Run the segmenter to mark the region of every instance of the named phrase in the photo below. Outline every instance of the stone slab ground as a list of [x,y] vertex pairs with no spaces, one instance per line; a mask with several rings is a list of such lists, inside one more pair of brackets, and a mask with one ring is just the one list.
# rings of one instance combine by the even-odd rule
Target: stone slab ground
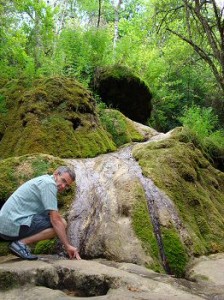
[[187,275],[189,280],[183,279],[178,279],[171,276],[154,272],[138,265],[127,263],[118,263],[101,259],[88,261],[86,260],[72,260],[62,259],[52,256],[40,256],[37,261],[24,261],[12,255],[0,258],[0,299],[9,300],[32,300],[36,299],[41,300],[61,300],[74,299],[121,300],[125,299],[129,300],[133,299],[146,300],[162,300],[166,299],[190,300],[209,299],[220,300],[224,299],[224,275],[223,271],[224,263],[224,254],[219,254],[208,257],[204,257],[194,261]]

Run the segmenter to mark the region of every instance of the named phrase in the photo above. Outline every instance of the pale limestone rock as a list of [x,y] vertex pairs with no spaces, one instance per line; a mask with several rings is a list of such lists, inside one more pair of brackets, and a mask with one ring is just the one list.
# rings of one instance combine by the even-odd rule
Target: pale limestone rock
[[[198,296],[175,279],[169,276],[158,274],[143,267],[131,264],[121,264],[109,261],[63,260],[56,260],[51,257],[44,256],[37,261],[28,262],[16,259],[10,259],[0,264],[0,285],[4,274],[11,274],[16,278],[17,284],[14,288],[7,290],[1,289],[0,294],[0,299],[9,300],[33,300],[37,299],[40,300],[51,299],[59,300],[76,299],[88,299],[91,295],[91,299],[113,300],[120,299],[129,300],[133,299],[146,300],[150,299],[159,300],[169,299],[186,300],[192,299],[193,300],[206,299]],[[26,284],[24,281],[24,276],[29,279]]]
[[209,284],[213,284],[219,286],[223,286],[224,288],[224,254],[222,253],[218,253],[220,254],[216,254],[205,257],[205,256],[201,257],[197,259],[195,258],[191,266],[188,271],[187,276],[190,280],[195,280],[198,282],[203,282]]

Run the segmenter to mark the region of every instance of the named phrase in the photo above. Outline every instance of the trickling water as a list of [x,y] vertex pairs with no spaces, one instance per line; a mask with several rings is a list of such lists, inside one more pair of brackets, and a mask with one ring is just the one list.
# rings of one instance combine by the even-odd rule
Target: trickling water
[[[160,228],[160,214],[166,212],[172,222],[182,236],[187,234],[179,218],[174,205],[170,199],[160,190],[155,185],[152,180],[143,176],[141,168],[132,156],[131,150],[132,146],[122,148],[119,152],[101,155],[95,158],[87,159],[79,159],[69,160],[69,163],[73,166],[76,173],[76,182],[77,188],[76,197],[69,214],[69,235],[72,243],[80,249],[80,252],[88,256],[103,256],[105,251],[105,242],[107,238],[108,227],[112,226],[113,230],[119,231],[122,226],[126,226],[128,221],[122,221],[123,223],[119,228],[119,221],[115,216],[118,212],[119,200],[119,193],[122,193],[121,189],[123,182],[117,191],[117,180],[123,180],[126,182],[132,182],[137,179],[142,185],[145,191],[149,212],[158,244],[161,258],[163,266],[166,272],[170,273],[169,268],[164,251]],[[124,182],[124,194],[126,185]],[[130,237],[130,240],[134,239]]]

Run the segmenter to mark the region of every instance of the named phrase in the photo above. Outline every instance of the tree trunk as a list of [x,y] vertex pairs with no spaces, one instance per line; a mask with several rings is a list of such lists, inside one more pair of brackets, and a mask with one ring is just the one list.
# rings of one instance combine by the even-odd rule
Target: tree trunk
[[114,14],[115,18],[114,23],[114,34],[113,49],[115,49],[117,44],[117,41],[119,37],[119,13],[120,7],[122,3],[122,0],[118,0],[117,4],[116,5],[114,0],[113,2],[114,6]]
[[98,9],[98,13],[97,28],[101,27],[100,26],[101,12],[102,1],[100,0],[98,2],[99,4]]

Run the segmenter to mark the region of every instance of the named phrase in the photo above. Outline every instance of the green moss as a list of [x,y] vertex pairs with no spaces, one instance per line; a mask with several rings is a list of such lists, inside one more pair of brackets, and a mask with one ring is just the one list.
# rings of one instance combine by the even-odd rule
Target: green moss
[[17,286],[18,286],[18,279],[16,275],[9,271],[1,270],[0,271],[0,290],[4,291],[5,290],[11,289]]
[[187,254],[186,255],[186,250],[180,239],[178,234],[175,229],[171,229],[163,228],[161,229],[162,233],[162,237],[165,255],[171,272],[171,274],[173,274],[177,277],[184,277],[185,272],[187,264],[189,260]]
[[204,282],[209,283],[210,279],[210,278],[204,275],[198,274],[195,275],[191,277],[193,281],[199,282],[206,281]]
[[65,78],[46,78],[33,81],[31,86],[27,84],[26,80],[13,81],[0,90],[0,94],[4,95],[8,110],[6,120],[8,120],[1,131],[0,157],[5,158],[12,156],[17,156],[34,153],[44,153],[65,158],[74,157],[93,157],[100,153],[105,153],[117,149],[110,135],[101,125],[98,117],[96,113],[95,102],[90,93],[77,82],[73,79]]
[[151,178],[157,186],[165,192],[174,202],[182,220],[191,237],[192,244],[188,246],[188,254],[202,255],[224,250],[224,196],[223,173],[213,168],[209,162],[193,144],[180,142],[176,139],[171,139],[150,143],[143,145],[139,145],[134,148],[133,154],[140,164],[144,175]]
[[153,264],[149,266],[151,268],[156,271],[160,272],[164,272],[159,261],[159,251],[157,241],[154,234],[153,229],[146,202],[145,195],[143,190],[139,190],[139,195],[138,200],[135,204],[133,208],[132,217],[132,222],[133,228],[138,238],[141,240],[143,248],[147,254],[153,258],[154,262]]
[[[143,190],[141,195],[139,192],[139,200],[135,203],[132,214],[132,218],[133,228],[136,234],[141,241],[145,252],[153,258],[154,262],[150,267],[152,269],[159,272],[164,272],[161,261],[158,245],[156,238],[154,234],[153,228],[149,214],[145,197]],[[188,261],[188,257],[186,253],[186,250],[179,237],[178,234],[174,228],[169,228],[161,227],[164,250],[171,273],[178,277],[182,277],[184,275],[186,266]]]
[[52,254],[56,253],[57,240],[56,238],[54,239],[48,240],[44,240],[39,242],[35,245],[34,252],[36,254]]
[[132,141],[143,141],[144,137],[135,129],[124,115],[120,112],[116,110],[108,109],[101,109],[99,112],[101,122],[106,130],[106,131],[110,133],[114,142],[117,146],[120,146],[126,143],[128,143]]
[[107,79],[109,77],[111,77],[118,80],[118,79],[122,79],[125,78],[129,81],[133,80],[138,82],[141,83],[145,82],[137,76],[131,69],[123,65],[122,65],[117,64],[112,66],[108,66],[105,68],[100,68],[98,69],[96,74],[95,75],[96,78],[98,78],[100,74],[100,80],[103,81]]
[[70,206],[74,199],[76,191],[76,186],[74,183],[70,188],[66,190],[61,193],[58,193],[58,207],[60,211],[61,214],[66,218],[67,211],[69,210]]
[[222,171],[223,173],[224,169],[224,159],[223,161],[224,153],[224,132],[220,130],[214,132],[208,136],[206,138],[201,136],[195,131],[187,127],[178,127],[180,128],[176,128],[172,133],[172,136],[177,139],[184,142],[190,142],[192,143],[202,151],[204,155],[214,167]]
[[0,256],[3,256],[8,255],[10,250],[9,251],[9,246],[10,242],[8,242],[0,240]]

